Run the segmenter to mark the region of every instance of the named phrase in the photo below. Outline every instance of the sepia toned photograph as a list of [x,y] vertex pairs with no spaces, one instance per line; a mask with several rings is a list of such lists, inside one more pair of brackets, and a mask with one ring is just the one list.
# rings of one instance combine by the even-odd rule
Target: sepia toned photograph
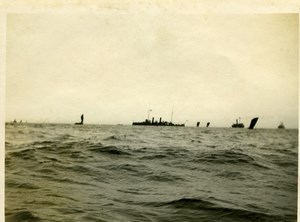
[[218,13],[186,13],[158,10],[130,11],[114,9],[87,13],[78,12],[68,13],[49,12],[21,13],[8,13],[6,17],[5,90],[5,220],[9,222],[26,221],[51,221],[154,222],[197,221],[214,222],[292,222],[297,221],[299,78],[299,15],[291,13],[222,14]]

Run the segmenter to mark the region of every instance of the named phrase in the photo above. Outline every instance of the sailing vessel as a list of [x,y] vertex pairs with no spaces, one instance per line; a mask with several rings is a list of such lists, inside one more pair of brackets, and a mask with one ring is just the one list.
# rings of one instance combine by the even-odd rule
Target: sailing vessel
[[74,124],[76,125],[83,125],[84,117],[83,113],[81,116],[81,122],[78,122]]
[[258,120],[258,117],[256,117],[252,119],[250,125],[248,129],[253,129],[256,124]]

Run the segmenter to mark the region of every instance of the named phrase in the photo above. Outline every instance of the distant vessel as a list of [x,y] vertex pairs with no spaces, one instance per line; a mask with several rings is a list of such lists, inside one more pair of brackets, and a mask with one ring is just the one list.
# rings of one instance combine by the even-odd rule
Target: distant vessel
[[254,118],[251,120],[251,121],[250,125],[248,129],[253,129],[257,122],[258,121],[258,117]]
[[183,127],[186,125],[184,124],[175,124],[171,122],[163,121],[161,117],[160,117],[159,121],[155,121],[154,117],[153,117],[151,122],[149,119],[145,119],[145,121],[141,122],[133,122],[132,125],[137,125],[154,126],[178,126]]
[[152,109],[148,109],[148,114],[147,119],[144,120],[146,121],[140,122],[133,122],[132,125],[137,125],[154,126],[176,126],[185,127],[185,124],[175,124],[172,122],[173,116],[173,110],[172,108],[171,118],[170,122],[164,121],[163,121],[161,117],[160,117],[159,121],[155,121],[154,117],[152,117],[152,121],[151,122],[149,118],[150,114],[150,111],[151,113]]
[[211,122],[207,122],[206,127],[209,127],[210,123]]
[[78,122],[74,124],[76,125],[83,125],[84,117],[83,113],[81,116],[81,122]]
[[244,128],[244,124],[243,123],[239,123],[238,120],[239,119],[236,119],[236,123],[234,124],[232,124],[232,128]]
[[184,124],[175,124],[171,122],[163,121],[161,117],[159,121],[155,121],[154,117],[153,117],[151,122],[149,119],[144,120],[146,121],[140,122],[133,122],[132,125],[138,125],[155,126],[178,126],[183,127],[186,125]]
[[200,122],[197,122],[196,126],[199,127],[200,126]]
[[285,127],[282,121],[278,127],[278,129],[285,129]]

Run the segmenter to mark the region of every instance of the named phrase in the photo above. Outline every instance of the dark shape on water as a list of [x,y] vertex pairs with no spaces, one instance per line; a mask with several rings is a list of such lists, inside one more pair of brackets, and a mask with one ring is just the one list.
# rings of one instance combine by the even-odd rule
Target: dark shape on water
[[14,221],[31,221],[33,222],[40,221],[40,218],[36,216],[32,213],[29,211],[19,211],[21,212],[16,212],[12,214],[5,216],[5,221],[9,221],[7,222]]
[[21,119],[19,122],[15,119],[14,120],[14,121],[8,123],[7,121],[5,124],[6,125],[18,125],[23,123]]
[[207,127],[209,127],[210,123],[211,122],[207,122],[206,128]]
[[251,120],[251,121],[250,125],[248,129],[253,129],[257,122],[258,121],[258,117],[254,118]]
[[282,121],[278,127],[278,129],[285,129],[285,127]]
[[239,123],[238,120],[239,119],[236,119],[236,123],[234,124],[232,124],[232,128],[244,128],[244,124],[243,123]]
[[78,122],[74,124],[76,125],[83,125],[84,117],[83,113],[81,116],[81,122]]
[[154,126],[179,126],[183,127],[185,126],[185,122],[184,124],[175,124],[172,122],[173,116],[173,109],[171,114],[171,118],[170,122],[164,121],[163,121],[161,116],[159,120],[160,121],[155,121],[154,117],[152,117],[152,121],[151,122],[149,118],[150,114],[150,111],[151,113],[152,109],[148,109],[148,114],[147,119],[144,120],[146,121],[140,122],[133,122],[132,125],[137,125]]
[[199,127],[200,123],[201,122],[197,122],[197,125],[195,126]]
[[132,125],[137,125],[154,126],[178,126],[183,127],[186,125],[184,124],[175,124],[171,122],[163,121],[161,117],[160,117],[159,121],[155,121],[153,116],[152,121],[148,120],[150,119],[145,119],[145,121],[141,122],[133,122]]

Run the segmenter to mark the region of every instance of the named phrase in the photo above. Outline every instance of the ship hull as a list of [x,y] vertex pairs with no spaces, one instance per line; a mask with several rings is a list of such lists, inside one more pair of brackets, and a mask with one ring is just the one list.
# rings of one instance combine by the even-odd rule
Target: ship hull
[[181,127],[185,127],[185,124],[180,124],[164,123],[150,123],[146,122],[148,123],[144,122],[133,122],[132,125],[147,126],[170,126]]
[[244,128],[244,124],[240,123],[236,124],[234,124],[233,123],[232,128]]

